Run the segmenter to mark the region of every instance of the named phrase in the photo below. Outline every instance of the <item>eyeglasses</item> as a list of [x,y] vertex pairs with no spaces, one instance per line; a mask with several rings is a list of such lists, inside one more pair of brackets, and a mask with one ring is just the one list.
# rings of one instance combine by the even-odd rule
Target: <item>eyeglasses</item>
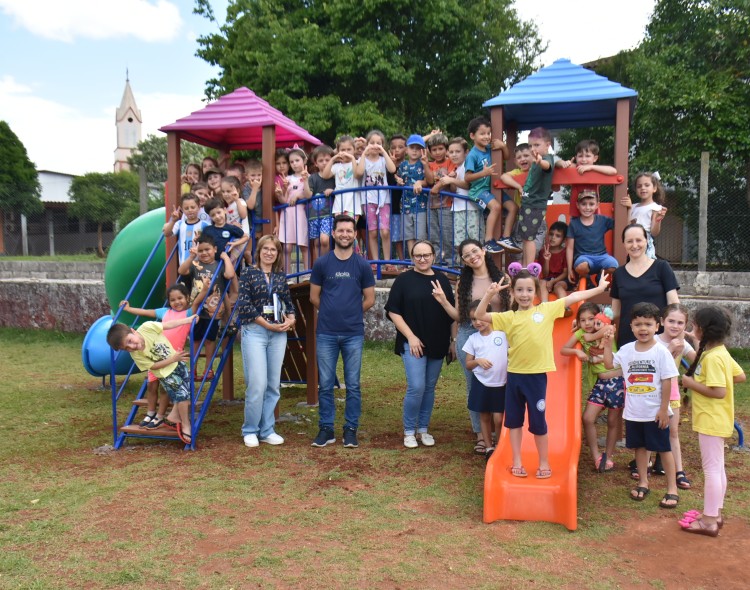
[[468,252],[460,257],[464,260],[468,260],[473,257],[481,253],[481,249],[476,248]]
[[426,260],[430,259],[433,255],[432,253],[428,253],[424,254],[413,254],[412,257],[417,260]]

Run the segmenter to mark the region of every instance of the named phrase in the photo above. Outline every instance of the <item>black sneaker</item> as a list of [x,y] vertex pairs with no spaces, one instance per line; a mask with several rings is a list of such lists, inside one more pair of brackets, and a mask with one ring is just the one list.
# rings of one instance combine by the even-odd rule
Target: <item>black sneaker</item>
[[344,428],[343,433],[343,443],[345,448],[358,448],[358,442],[356,434],[356,430],[352,428]]
[[335,443],[335,439],[333,429],[326,427],[321,427],[318,434],[310,446],[322,448],[330,444]]

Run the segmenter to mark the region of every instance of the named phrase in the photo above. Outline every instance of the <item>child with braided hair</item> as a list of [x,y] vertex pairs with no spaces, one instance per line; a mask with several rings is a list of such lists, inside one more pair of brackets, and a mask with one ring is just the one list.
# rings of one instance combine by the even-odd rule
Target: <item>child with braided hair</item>
[[724,344],[731,331],[732,321],[727,311],[720,307],[712,305],[698,309],[693,316],[693,334],[699,342],[696,358],[682,379],[682,385],[695,393],[692,397],[693,417],[693,430],[698,433],[705,483],[703,512],[692,510],[685,513],[680,525],[685,532],[716,537],[723,524],[722,513],[727,486],[727,481],[724,465],[724,439],[732,435],[734,422],[734,383],[744,382],[746,377],[741,367],[731,357]]

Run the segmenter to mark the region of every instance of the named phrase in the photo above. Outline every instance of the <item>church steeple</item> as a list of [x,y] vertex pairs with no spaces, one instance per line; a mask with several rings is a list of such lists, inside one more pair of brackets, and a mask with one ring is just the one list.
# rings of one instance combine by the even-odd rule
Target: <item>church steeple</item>
[[121,102],[119,107],[116,111],[117,143],[117,147],[115,151],[114,171],[117,172],[130,169],[127,160],[141,139],[141,126],[142,122],[141,113],[136,104],[135,99],[129,81],[129,74],[126,69],[126,82]]

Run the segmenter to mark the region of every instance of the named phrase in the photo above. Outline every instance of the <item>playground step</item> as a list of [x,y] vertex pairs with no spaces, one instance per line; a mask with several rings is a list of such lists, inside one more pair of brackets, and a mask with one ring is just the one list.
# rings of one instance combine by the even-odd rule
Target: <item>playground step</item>
[[[146,399],[142,397],[142,399],[135,400],[133,403],[134,406],[138,406],[139,408],[143,407],[147,407],[148,403]],[[195,404],[195,407],[196,411],[200,409],[203,405],[203,401],[201,400]],[[168,408],[173,404],[169,403]]]
[[126,434],[142,436],[150,436],[167,437],[177,439],[178,437],[177,432],[165,426],[161,426],[157,428],[153,429],[142,428],[137,425],[121,426],[120,431]]

